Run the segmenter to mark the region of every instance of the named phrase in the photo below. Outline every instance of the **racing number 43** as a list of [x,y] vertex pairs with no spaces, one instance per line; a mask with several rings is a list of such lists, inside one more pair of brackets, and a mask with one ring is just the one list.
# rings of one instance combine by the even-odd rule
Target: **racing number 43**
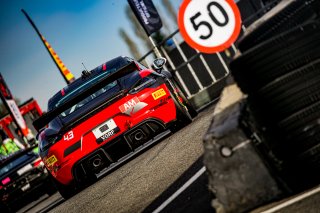
[[70,131],[64,135],[64,140],[67,141],[68,141],[74,138],[74,134],[73,131]]
[[[215,25],[220,26],[218,27],[223,27],[227,25],[229,21],[229,18],[227,13],[223,7],[217,2],[216,2],[212,1],[214,2],[209,3],[207,7],[208,14],[211,19]],[[211,37],[213,33],[213,28],[209,22],[205,21],[201,21],[197,23],[196,24],[196,19],[197,19],[202,15],[201,12],[197,12],[196,14],[191,17],[190,16],[190,20],[195,31],[196,29],[196,31],[202,26],[204,26],[208,28],[209,33],[206,35],[200,35],[200,38],[205,40]],[[212,11],[214,8],[218,11],[219,11],[222,16],[223,16],[223,20],[219,20],[216,16]]]

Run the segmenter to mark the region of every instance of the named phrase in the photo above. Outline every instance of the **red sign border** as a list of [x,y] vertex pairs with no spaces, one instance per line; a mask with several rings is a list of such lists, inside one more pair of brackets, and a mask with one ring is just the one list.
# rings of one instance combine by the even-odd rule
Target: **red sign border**
[[187,7],[192,0],[185,0],[184,1],[181,5],[178,16],[178,25],[182,36],[189,45],[194,48],[204,53],[213,53],[220,52],[228,48],[236,41],[239,34],[240,34],[242,22],[241,19],[241,15],[239,10],[236,4],[233,0],[225,0],[230,6],[232,9],[235,15],[236,25],[233,33],[229,39],[224,43],[218,46],[213,47],[209,47],[203,46],[199,44],[192,40],[192,39],[188,34],[185,28],[183,20],[184,20],[184,14]]

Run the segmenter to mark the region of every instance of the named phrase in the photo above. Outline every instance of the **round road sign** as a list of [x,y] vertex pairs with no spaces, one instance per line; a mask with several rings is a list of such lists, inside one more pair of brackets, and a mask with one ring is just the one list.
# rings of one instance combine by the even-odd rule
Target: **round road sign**
[[180,8],[178,18],[178,23],[181,34],[187,43],[192,47],[204,53],[212,53],[222,51],[231,46],[236,40],[240,33],[241,27],[241,16],[238,8],[235,2],[231,0],[184,0]]

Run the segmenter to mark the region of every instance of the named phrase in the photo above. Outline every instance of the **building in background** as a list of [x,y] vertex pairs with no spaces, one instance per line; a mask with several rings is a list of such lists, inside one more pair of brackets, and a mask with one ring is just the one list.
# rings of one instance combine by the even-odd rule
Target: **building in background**
[[[30,132],[29,131],[30,136],[32,135],[36,136],[37,132],[33,126],[32,122],[41,116],[43,112],[42,111],[36,100],[32,99],[31,99],[18,106],[22,115],[26,122],[26,124]],[[24,139],[21,134],[20,136],[17,131],[18,128],[13,120],[12,116],[8,114],[0,118],[0,129],[2,129],[7,136],[11,138],[15,138],[24,143]]]

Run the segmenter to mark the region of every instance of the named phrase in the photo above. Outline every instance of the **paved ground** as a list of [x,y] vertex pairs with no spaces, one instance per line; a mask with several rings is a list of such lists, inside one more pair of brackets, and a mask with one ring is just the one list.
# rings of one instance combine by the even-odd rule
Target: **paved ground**
[[[202,139],[210,123],[214,106],[212,106],[202,112],[191,124],[160,142],[134,159],[79,193],[70,199],[62,203],[58,200],[45,199],[48,205],[51,202],[56,202],[61,205],[58,205],[49,212],[66,212],[70,213],[74,212],[78,213],[85,212],[141,212],[151,204],[164,192],[184,173],[200,158],[203,152]],[[35,209],[31,209],[27,212],[35,212]]]
[[[202,159],[203,150],[202,143],[202,138],[206,131],[211,119],[214,106],[212,106],[200,113],[193,123],[176,133],[168,137],[117,170],[101,179],[67,201],[63,200],[58,193],[50,197],[45,196],[19,210],[20,213],[49,212],[66,212],[70,213],[95,212],[141,212],[146,213],[151,212],[155,213],[160,212],[164,213],[168,212],[199,213],[214,212],[210,205],[212,195],[209,194],[207,188],[207,177],[203,166]],[[251,212],[280,213],[320,213],[320,187],[310,191],[273,203],[257,209]]]

